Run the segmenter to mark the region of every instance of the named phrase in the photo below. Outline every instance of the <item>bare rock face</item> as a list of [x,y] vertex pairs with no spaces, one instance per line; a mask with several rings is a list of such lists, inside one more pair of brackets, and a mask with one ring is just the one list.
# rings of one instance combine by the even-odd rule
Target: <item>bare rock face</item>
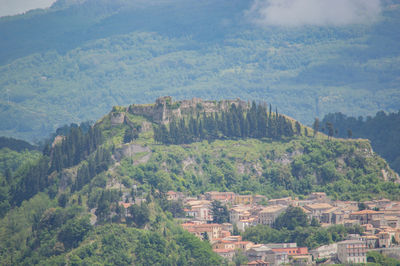
[[56,145],[57,145],[61,143],[62,143],[62,142],[65,138],[65,136],[57,135],[59,136],[56,136],[51,146],[52,146],[53,149]]
[[205,101],[199,98],[194,98],[190,100],[177,101],[173,101],[171,96],[164,96],[166,97],[161,97],[156,100],[155,104],[145,105],[133,105],[129,106],[128,111],[133,114],[138,115],[144,116],[148,118],[152,121],[159,124],[166,124],[170,122],[173,118],[179,118],[186,115],[195,115],[204,113],[212,113],[216,112],[225,111],[233,104],[244,109],[248,108],[248,103],[239,99],[233,100],[211,101]]
[[128,144],[124,145],[120,148],[116,149],[116,150],[113,156],[114,156],[114,159],[118,162],[120,162],[122,158],[127,157],[131,157],[139,153],[149,153],[142,157],[145,157],[146,161],[150,158],[151,152],[150,148],[146,147],[136,144]]
[[147,132],[151,130],[152,128],[152,124],[150,122],[144,121],[141,126],[141,132]]

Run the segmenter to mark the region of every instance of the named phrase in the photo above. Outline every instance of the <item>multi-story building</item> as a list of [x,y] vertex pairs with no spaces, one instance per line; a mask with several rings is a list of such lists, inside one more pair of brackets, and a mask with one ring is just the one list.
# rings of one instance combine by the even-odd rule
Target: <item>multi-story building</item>
[[361,240],[365,242],[367,248],[370,249],[376,248],[378,245],[378,237],[374,235],[362,235],[361,238]]
[[252,204],[253,202],[253,196],[251,195],[236,195],[235,200],[235,204]]
[[208,236],[208,237],[210,241],[211,242],[222,237],[222,226],[219,224],[202,224],[188,223],[184,223],[186,224],[182,224],[182,227],[189,232],[195,235],[201,239],[204,239],[206,232]]
[[244,231],[248,228],[257,224],[257,218],[255,217],[251,217],[247,219],[239,220],[236,224],[236,225],[239,231],[243,232]]
[[323,212],[322,211],[321,219],[320,223],[335,224],[342,224],[344,220],[344,214],[341,210],[340,212],[337,207],[333,207],[333,208],[327,210]]
[[286,198],[272,199],[268,200],[268,205],[283,205],[287,206],[291,204],[292,204],[293,201],[291,197],[284,197]]
[[366,245],[364,241],[360,240],[346,240],[337,243],[338,253],[338,258],[341,263],[366,263]]
[[213,249],[213,251],[222,257],[228,260],[228,261],[232,261],[233,258],[235,254],[235,250],[233,249]]
[[313,256],[314,260],[316,259],[320,259],[324,258],[331,259],[336,258],[338,249],[337,248],[337,244],[329,244],[331,245],[327,245],[321,246],[313,250],[311,250],[309,251],[312,256]]
[[213,219],[211,209],[211,202],[206,200],[191,200],[186,203],[189,207],[185,209],[184,210],[187,217],[191,217],[198,220],[205,221],[212,221]]
[[230,222],[233,224],[237,224],[240,220],[245,220],[249,219],[251,214],[250,211],[251,207],[249,206],[238,206],[231,208],[229,211],[230,218]]
[[175,200],[175,201],[179,200],[183,200],[185,197],[184,193],[181,192],[169,191],[166,193],[167,199],[168,200]]
[[322,219],[322,214],[327,211],[333,208],[333,206],[327,203],[315,203],[313,204],[309,204],[304,206],[304,208],[310,211],[311,211],[311,215],[312,217],[317,219],[320,223]]
[[214,201],[215,200],[227,203],[234,203],[236,195],[234,192],[224,192],[210,191],[212,192],[207,192],[204,194],[206,199],[210,201]]
[[256,245],[246,251],[246,255],[249,261],[253,261],[260,260],[268,262],[271,265],[278,265],[285,264],[289,263],[289,258],[287,253],[283,252],[275,252],[270,248],[264,245]]
[[383,212],[371,210],[361,210],[363,211],[354,212],[350,214],[349,218],[352,220],[357,220],[359,221],[361,225],[371,223],[372,220],[375,220],[383,218]]
[[269,206],[262,209],[258,214],[258,224],[268,225],[271,226],[282,212],[284,212],[287,208],[287,206],[277,205],[272,205],[274,206]]

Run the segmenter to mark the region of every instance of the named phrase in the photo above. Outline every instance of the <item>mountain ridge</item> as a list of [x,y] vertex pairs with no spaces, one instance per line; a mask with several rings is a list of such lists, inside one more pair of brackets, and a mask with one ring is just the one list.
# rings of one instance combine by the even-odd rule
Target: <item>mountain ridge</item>
[[50,10],[0,21],[0,62],[0,116],[3,122],[0,126],[0,134],[17,137],[32,141],[46,136],[65,123],[95,120],[114,105],[127,105],[132,102],[143,103],[148,102],[161,95],[171,95],[177,99],[196,97],[218,99],[239,97],[246,100],[263,100],[278,106],[285,113],[307,124],[329,112],[341,111],[349,115],[371,115],[380,110],[397,111],[399,99],[397,81],[400,50],[398,50],[400,6],[390,7],[390,2],[384,1],[381,18],[374,24],[351,25],[340,27],[305,26],[296,28],[274,27],[260,27],[251,23],[243,16],[253,1],[188,1],[162,1],[158,4],[141,6],[142,1],[134,2],[134,7],[125,7],[125,2],[112,3],[108,1],[96,6],[91,0],[68,7]]

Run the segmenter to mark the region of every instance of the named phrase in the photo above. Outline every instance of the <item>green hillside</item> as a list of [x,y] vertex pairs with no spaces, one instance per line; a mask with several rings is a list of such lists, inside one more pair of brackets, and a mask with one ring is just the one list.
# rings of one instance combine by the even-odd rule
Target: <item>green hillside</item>
[[328,114],[323,118],[322,125],[330,121],[337,131],[337,136],[343,137],[366,138],[370,140],[374,151],[384,158],[398,174],[400,170],[400,112],[387,114],[380,110],[374,117],[369,116],[365,118],[361,117],[356,118],[354,117],[348,117],[341,113]]
[[[353,140],[330,138],[322,133],[315,134],[312,130],[279,113],[270,112],[262,105],[248,104],[239,100],[223,101],[208,101],[194,100],[174,102],[167,96],[152,104],[115,107],[91,128],[71,126],[68,134],[63,137],[59,136],[45,147],[42,154],[36,151],[15,152],[5,148],[1,150],[2,169],[7,167],[7,171],[0,171],[2,218],[0,222],[0,264],[37,265],[62,265],[66,263],[80,265],[126,264],[145,265],[149,263],[171,265],[218,265],[222,260],[212,252],[209,244],[182,230],[173,219],[182,206],[169,205],[164,194],[169,190],[182,191],[194,196],[209,191],[232,191],[242,194],[263,194],[269,199],[288,195],[302,197],[314,191],[324,191],[334,199],[349,200],[364,200],[382,197],[399,200],[400,191],[399,178],[390,168],[386,162],[372,151],[369,141],[360,139]],[[259,135],[244,137],[230,136],[228,132],[220,131],[213,140],[192,140],[185,144],[177,145],[166,145],[154,140],[154,130],[167,120],[166,129],[170,130],[174,120],[196,121],[200,124],[210,117],[229,117],[242,109],[245,120],[253,115],[252,107],[259,111],[256,127],[265,126],[266,131],[278,124],[270,121],[289,121],[293,134],[289,136],[282,131],[272,138]],[[119,202],[134,200],[141,203],[128,208],[127,215]],[[207,136],[209,128],[205,126],[198,135]],[[230,121],[234,122],[241,116],[233,116]],[[322,243],[313,241],[310,245],[314,246]],[[326,231],[315,228],[313,232]],[[342,230],[338,227],[331,230]]]
[[371,115],[380,110],[398,111],[400,99],[398,87],[400,49],[398,45],[400,35],[399,30],[400,6],[393,1],[382,1],[382,14],[378,21],[372,24],[349,25],[345,26],[260,27],[252,23],[245,15],[254,1],[191,1],[176,0],[157,1],[152,5],[137,1],[88,1],[59,1],[50,9],[0,19],[0,135],[13,136],[32,141],[40,139],[67,123],[94,120],[114,106],[148,102],[161,95],[171,95],[178,99],[196,97],[217,99],[240,97],[246,100],[264,100],[280,107],[283,112],[305,123],[311,124],[314,117],[339,110],[350,115]]

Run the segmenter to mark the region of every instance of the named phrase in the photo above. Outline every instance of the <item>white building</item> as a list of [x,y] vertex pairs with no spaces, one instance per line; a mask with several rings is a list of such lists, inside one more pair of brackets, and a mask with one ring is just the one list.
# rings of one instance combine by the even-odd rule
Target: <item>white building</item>
[[338,258],[341,263],[366,263],[366,244],[364,241],[358,240],[346,240],[337,243],[338,254]]

